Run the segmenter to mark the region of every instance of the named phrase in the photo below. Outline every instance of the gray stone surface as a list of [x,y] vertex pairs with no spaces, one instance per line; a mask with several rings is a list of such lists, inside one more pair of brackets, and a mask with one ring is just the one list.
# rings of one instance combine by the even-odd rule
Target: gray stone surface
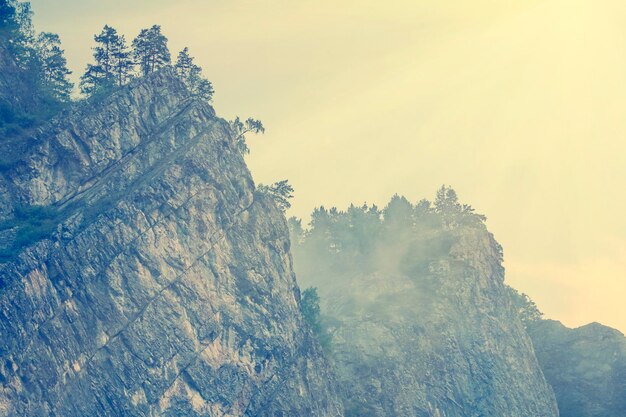
[[569,329],[559,322],[551,320],[542,320],[529,326],[529,333],[533,341],[537,357],[547,379],[554,389],[562,417],[617,417],[626,416],[626,337],[619,331],[597,323],[593,323],[574,329]]
[[[461,227],[454,230],[426,234],[409,242],[389,242],[372,255],[374,268],[364,273],[360,265],[338,264],[338,275],[316,270],[316,261],[308,254],[293,252],[298,279],[303,287],[316,286],[320,294],[326,325],[333,336],[331,352],[340,382],[347,416],[524,417],[556,417],[558,413],[554,394],[546,382],[534,354],[532,344],[506,294],[500,248],[492,235],[482,228]],[[309,255],[306,263],[300,260]]]
[[[335,394],[333,378],[319,347],[304,324],[298,309],[299,293],[292,270],[287,227],[283,215],[268,198],[256,193],[251,175],[228,134],[227,127],[208,104],[191,98],[169,69],[134,83],[102,101],[78,105],[32,136],[0,145],[0,152],[15,162],[0,173],[0,220],[6,235],[0,273],[0,416],[159,416],[339,416],[343,410]],[[18,210],[25,205],[45,205],[48,211],[22,219]],[[48,221],[34,222],[37,215]]]

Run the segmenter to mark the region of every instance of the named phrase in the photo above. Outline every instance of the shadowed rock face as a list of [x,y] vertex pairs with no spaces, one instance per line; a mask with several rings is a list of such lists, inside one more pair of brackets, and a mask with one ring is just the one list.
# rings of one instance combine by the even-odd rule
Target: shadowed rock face
[[270,199],[256,193],[251,176],[227,132],[227,126],[206,103],[193,99],[168,69],[132,84],[98,103],[80,105],[28,138],[3,143],[0,151],[11,164],[3,166],[0,178],[0,211],[2,262],[0,266],[0,415],[31,416],[161,415],[182,416],[253,416],[342,415],[341,405],[333,393],[333,379],[319,349],[302,321],[298,306],[299,293],[292,270],[287,227],[283,216]]
[[595,323],[573,329],[563,326],[559,321],[543,320],[529,325],[529,333],[532,338],[537,357],[547,378],[554,390],[562,417],[611,417],[626,416],[626,338],[617,330]]
[[384,240],[364,261],[366,267],[339,260],[333,268],[324,269],[325,260],[317,258],[316,251],[306,252],[306,244],[293,250],[298,278],[303,286],[316,286],[320,294],[326,326],[332,334],[332,355],[336,366],[347,416],[546,417],[559,416],[554,395],[546,382],[535,357],[532,344],[511,304],[503,282],[500,247],[489,232],[481,228],[461,227],[454,230],[428,233],[406,240]]

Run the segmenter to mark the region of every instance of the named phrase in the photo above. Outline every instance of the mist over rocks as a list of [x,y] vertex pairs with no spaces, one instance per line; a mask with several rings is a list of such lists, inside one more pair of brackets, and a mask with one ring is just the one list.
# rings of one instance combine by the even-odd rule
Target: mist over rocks
[[271,185],[255,184],[243,157],[250,152],[245,136],[265,132],[262,121],[252,118],[220,119],[212,108],[213,86],[186,46],[172,59],[166,34],[158,23],[141,30],[132,42],[107,23],[92,39],[93,58],[80,77],[80,98],[76,94],[58,34],[35,31],[29,1],[0,0],[0,416],[207,416],[290,417],[294,416],[545,417],[565,417],[614,417],[626,415],[626,343],[622,333],[595,323],[574,330],[545,319],[533,301],[504,284],[503,251],[485,225],[486,218],[460,202],[453,188],[442,186],[433,201],[411,202],[396,194],[384,209],[369,205],[314,210],[309,228],[296,218],[284,219],[295,190],[285,178]]
[[331,336],[330,355],[337,372],[347,416],[497,416],[542,417],[559,415],[554,395],[543,375],[534,353],[532,343],[512,304],[503,281],[502,249],[483,224],[484,216],[477,215],[470,206],[460,204],[453,190],[444,186],[438,193],[434,205],[424,199],[415,205],[396,195],[383,211],[374,206],[350,207],[345,211],[321,208],[314,211],[309,229],[304,231],[298,219],[290,219],[296,273],[302,287],[317,287],[321,301],[321,311],[325,329]]

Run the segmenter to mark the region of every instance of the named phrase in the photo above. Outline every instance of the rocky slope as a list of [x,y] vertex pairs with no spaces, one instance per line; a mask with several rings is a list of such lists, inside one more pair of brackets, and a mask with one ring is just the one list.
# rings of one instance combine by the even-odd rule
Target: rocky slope
[[342,412],[326,362],[299,314],[299,291],[292,271],[287,228],[282,214],[270,199],[255,192],[253,181],[223,122],[208,104],[191,97],[169,69],[133,83],[102,101],[79,105],[32,136],[2,141],[0,152],[3,161],[0,178],[0,229],[2,257],[0,267],[0,416],[170,415],[175,416],[337,416]]
[[529,333],[532,338],[537,357],[547,379],[554,389],[562,417],[611,417],[626,416],[626,337],[617,330],[595,323],[570,330],[557,321],[543,320],[530,324]]
[[[348,212],[334,217],[348,216],[351,220],[344,226],[331,215],[330,232],[318,233],[324,217],[314,213],[313,225],[318,225],[294,251],[294,260],[299,281],[303,287],[318,287],[325,326],[332,335],[331,352],[341,385],[347,416],[526,417],[558,417],[554,394],[546,382],[534,354],[531,341],[512,306],[503,283],[504,271],[501,265],[501,248],[484,227],[463,226],[447,229],[416,230],[416,221],[413,216],[397,226],[353,220],[371,214],[351,207]],[[339,236],[326,255],[321,255],[315,236]],[[364,255],[354,255],[346,248],[373,247]],[[374,244],[364,237],[369,233],[379,233]],[[337,261],[331,264],[325,259],[334,257]]]

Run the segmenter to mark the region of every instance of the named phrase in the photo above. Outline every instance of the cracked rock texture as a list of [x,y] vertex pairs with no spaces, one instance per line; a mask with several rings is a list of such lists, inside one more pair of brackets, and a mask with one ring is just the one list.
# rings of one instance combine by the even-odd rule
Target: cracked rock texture
[[535,347],[536,354],[544,373],[554,390],[562,417],[611,417],[626,416],[626,337],[619,331],[597,323],[593,323],[574,329],[567,328],[558,321],[542,320],[529,325],[529,332]]
[[2,259],[0,265],[0,416],[342,416],[342,408],[334,393],[333,379],[319,346],[299,315],[299,293],[291,265],[288,233],[284,217],[269,198],[257,194],[250,174],[228,133],[227,126],[206,103],[191,97],[172,72],[167,70],[133,83],[101,101],[81,104],[30,136],[2,142],[0,151],[6,161],[0,172],[0,215]]
[[408,241],[383,241],[361,266],[340,261],[332,270],[318,270],[324,261],[305,251],[306,246],[294,248],[294,257],[298,278],[303,286],[317,286],[322,301],[321,310],[327,327],[332,335],[332,352],[347,416],[450,417],[555,417],[559,415],[554,395],[543,375],[534,353],[532,343],[511,304],[505,289],[500,246],[484,228],[460,227],[454,230],[425,233]]

